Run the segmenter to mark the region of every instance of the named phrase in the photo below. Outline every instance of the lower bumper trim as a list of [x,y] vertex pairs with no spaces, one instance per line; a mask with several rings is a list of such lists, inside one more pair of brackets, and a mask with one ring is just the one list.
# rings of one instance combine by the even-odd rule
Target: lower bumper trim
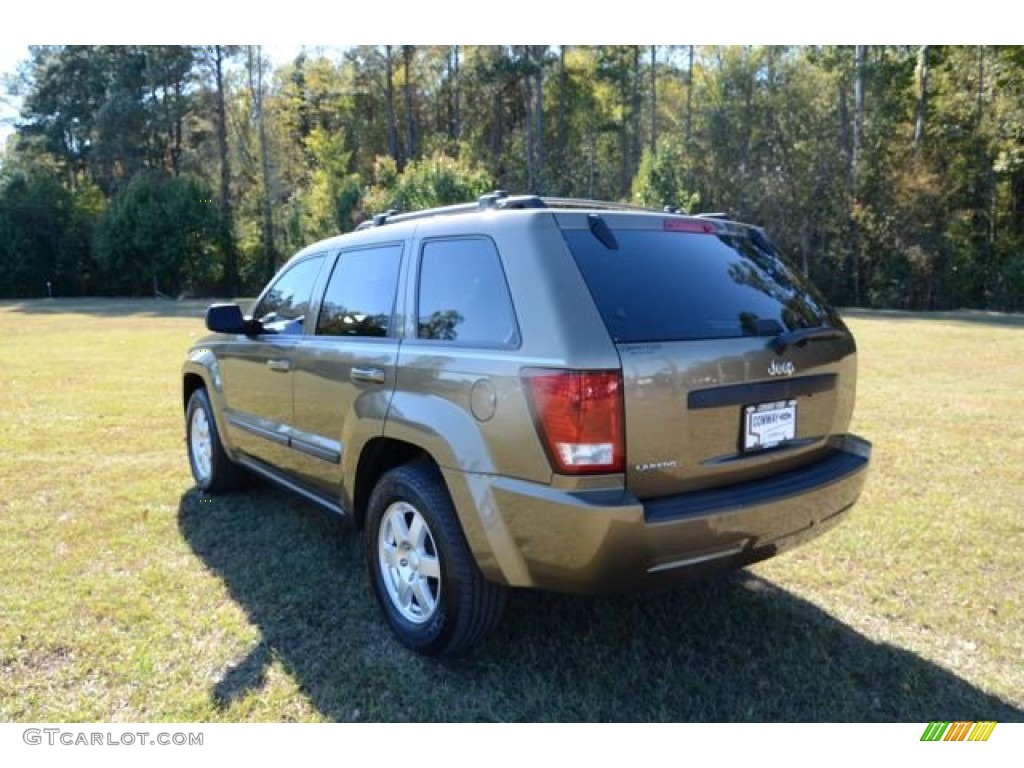
[[805,493],[841,480],[864,470],[869,461],[868,456],[841,449],[825,459],[814,464],[769,477],[741,484],[683,494],[644,502],[644,516],[648,523],[664,522],[699,515],[704,515],[739,508],[764,504]]
[[700,556],[682,559],[656,565],[647,569],[648,574],[652,574],[679,568],[685,568],[737,555],[744,551],[745,547],[742,546],[723,550]]

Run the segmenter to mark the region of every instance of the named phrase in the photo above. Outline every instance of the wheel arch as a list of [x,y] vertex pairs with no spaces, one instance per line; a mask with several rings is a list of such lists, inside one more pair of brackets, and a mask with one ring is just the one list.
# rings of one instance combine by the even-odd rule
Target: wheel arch
[[362,448],[356,468],[351,503],[354,521],[359,530],[364,527],[369,500],[374,488],[385,473],[400,466],[420,460],[428,462],[437,470],[438,464],[431,455],[421,447],[408,442],[388,437],[380,436],[369,440]]
[[183,411],[187,411],[190,398],[197,389],[204,388],[209,392],[207,384],[203,377],[199,374],[191,371],[186,371],[183,377],[183,401],[182,403]]

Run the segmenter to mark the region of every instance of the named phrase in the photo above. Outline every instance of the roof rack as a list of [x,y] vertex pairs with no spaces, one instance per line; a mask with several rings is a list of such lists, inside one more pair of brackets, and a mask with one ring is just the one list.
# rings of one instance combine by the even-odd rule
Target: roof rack
[[464,203],[410,212],[402,212],[396,209],[391,209],[384,213],[375,214],[370,220],[365,221],[358,225],[357,230],[378,227],[388,224],[441,215],[449,215],[477,210],[478,203]]
[[[476,202],[456,204],[409,212],[401,212],[395,209],[375,215],[357,226],[357,230],[379,227],[387,224],[404,222],[425,218],[486,210],[530,209],[538,208],[615,210],[653,212],[661,212],[673,214],[685,213],[675,206],[667,205],[660,209],[633,204],[584,199],[557,197],[542,197],[534,195],[518,195],[512,196],[504,190],[498,190],[480,196]],[[720,217],[725,218],[725,214],[701,214],[706,217]]]
[[630,210],[648,212],[660,212],[679,213],[678,209],[673,206],[666,206],[662,208],[653,208],[635,204],[573,198],[551,197],[543,197],[543,201],[548,207],[570,209]]
[[438,216],[449,215],[489,209],[509,209],[542,208],[546,207],[542,199],[534,195],[523,195],[511,196],[502,189],[482,196],[476,202],[456,204],[408,212],[403,212],[393,209],[375,216],[357,226],[357,230],[382,226],[386,224],[397,223]]

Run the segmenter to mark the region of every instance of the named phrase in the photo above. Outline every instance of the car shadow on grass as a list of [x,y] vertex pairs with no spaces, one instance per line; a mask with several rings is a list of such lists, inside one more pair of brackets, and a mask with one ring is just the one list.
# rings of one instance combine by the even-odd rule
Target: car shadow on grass
[[583,598],[524,590],[512,592],[502,625],[490,642],[463,659],[445,662],[420,658],[400,646],[391,636],[367,589],[360,534],[318,508],[276,490],[256,484],[247,491],[202,502],[196,490],[180,498],[178,526],[194,552],[219,577],[262,635],[260,641],[240,659],[225,667],[209,694],[229,718],[233,702],[260,694],[269,664],[280,662],[322,717],[337,721],[837,721],[1023,720],[1024,711],[907,650],[872,640],[786,589],[746,572],[657,594],[606,598]]

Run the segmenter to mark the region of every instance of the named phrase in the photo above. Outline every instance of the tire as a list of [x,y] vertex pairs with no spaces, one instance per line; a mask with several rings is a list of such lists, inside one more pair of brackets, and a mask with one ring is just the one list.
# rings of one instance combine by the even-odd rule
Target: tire
[[203,492],[214,494],[227,492],[239,488],[245,480],[244,470],[232,462],[224,450],[217,430],[212,408],[206,390],[201,387],[192,392],[186,411],[186,443],[190,467],[197,486]]
[[442,477],[435,466],[424,460],[396,468],[382,476],[370,497],[365,528],[365,550],[370,583],[387,621],[397,638],[410,649],[427,656],[457,656],[482,643],[497,627],[504,609],[506,589],[483,578],[469,549]]

